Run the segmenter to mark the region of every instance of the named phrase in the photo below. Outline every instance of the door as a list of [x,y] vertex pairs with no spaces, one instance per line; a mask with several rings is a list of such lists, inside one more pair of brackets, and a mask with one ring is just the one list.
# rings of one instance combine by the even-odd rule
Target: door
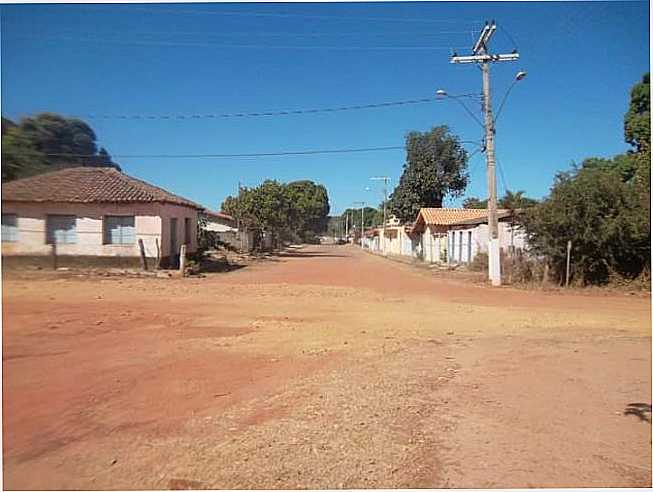
[[471,263],[472,259],[472,231],[468,231],[468,242],[467,261],[469,263]]
[[178,253],[179,255],[177,244],[177,218],[170,218],[170,259],[171,267],[177,267],[178,263]]

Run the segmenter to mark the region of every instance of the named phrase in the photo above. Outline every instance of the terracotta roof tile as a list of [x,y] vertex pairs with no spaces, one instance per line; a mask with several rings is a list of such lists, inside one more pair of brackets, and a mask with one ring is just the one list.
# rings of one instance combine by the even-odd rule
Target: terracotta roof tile
[[[441,208],[421,208],[415,224],[416,226],[420,224],[445,226],[469,223],[487,219],[488,213],[488,209]],[[509,210],[499,209],[497,212],[501,215],[509,214]]]
[[35,202],[71,202],[75,203],[122,202],[128,203],[139,202],[153,202],[170,203],[194,208],[202,210],[202,206],[193,202],[111,168],[87,167],[74,167],[8,182],[2,184],[2,201]]
[[230,215],[227,214],[222,212],[214,212],[209,210],[205,210],[204,213],[208,216],[231,221],[235,221],[235,218]]

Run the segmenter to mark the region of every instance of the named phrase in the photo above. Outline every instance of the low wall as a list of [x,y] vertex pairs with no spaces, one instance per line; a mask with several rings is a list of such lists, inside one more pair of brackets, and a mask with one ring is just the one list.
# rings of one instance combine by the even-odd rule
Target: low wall
[[[56,262],[57,267],[74,268],[141,268],[140,257],[119,257],[64,255],[57,255]],[[53,256],[49,255],[11,255],[9,256],[2,256],[2,268],[7,270],[18,269],[53,269],[55,264]],[[154,269],[156,260],[155,258],[147,258],[148,269]]]

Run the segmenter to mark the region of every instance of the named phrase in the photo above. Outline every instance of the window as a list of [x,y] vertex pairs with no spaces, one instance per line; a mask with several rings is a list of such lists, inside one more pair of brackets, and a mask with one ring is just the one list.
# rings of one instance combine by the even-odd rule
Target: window
[[135,231],[135,216],[104,216],[104,244],[132,244],[136,242]]
[[66,215],[47,215],[46,220],[46,244],[73,244],[77,242],[76,227],[76,216]]
[[3,242],[14,242],[18,240],[17,215],[15,214],[2,214],[1,223],[2,226],[1,231],[1,238]]
[[184,244],[185,244],[190,247],[191,239],[191,233],[190,229],[191,223],[191,219],[189,218],[185,218],[184,221]]

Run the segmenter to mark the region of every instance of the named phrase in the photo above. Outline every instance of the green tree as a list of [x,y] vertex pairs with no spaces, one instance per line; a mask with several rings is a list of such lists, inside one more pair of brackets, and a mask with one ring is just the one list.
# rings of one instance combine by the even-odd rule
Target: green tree
[[111,158],[108,152],[103,147],[98,151],[96,143],[96,135],[88,124],[78,119],[65,117],[51,113],[42,113],[35,116],[22,119],[17,125],[7,119],[3,119],[2,143],[3,181],[68,167],[81,166],[95,166],[120,168]]
[[[504,196],[498,200],[498,208],[512,210],[523,209],[534,206],[538,203],[537,200],[529,198],[525,196],[525,191],[522,190],[515,192],[507,190]],[[488,199],[482,200],[475,197],[469,197],[463,201],[463,208],[472,209],[483,209],[487,208]]]
[[499,208],[511,210],[525,209],[534,206],[538,203],[537,200],[529,198],[525,196],[525,191],[521,190],[516,192],[513,192],[507,189],[505,195],[499,200],[498,204]]
[[648,73],[642,77],[642,81],[635,85],[631,91],[631,97],[628,111],[625,115],[624,120],[625,140],[639,151],[642,151],[646,147],[650,148],[650,74]]
[[272,180],[266,180],[259,186],[252,188],[242,188],[238,197],[228,196],[221,205],[221,210],[237,218],[242,226],[255,233],[259,240],[263,233],[271,235],[276,245],[285,240],[314,242],[317,234],[325,232],[328,220],[329,202],[326,188],[311,181],[298,181],[287,184]]
[[306,241],[313,241],[316,235],[322,233],[326,230],[328,219],[328,214],[330,209],[327,190],[323,185],[319,185],[310,180],[305,180],[287,183],[285,191],[291,204],[291,214],[289,218],[289,226],[291,230],[298,239]]
[[558,175],[548,197],[522,217],[529,239],[529,244],[535,252],[545,257],[561,282],[564,274],[567,241],[572,240],[572,261],[574,276],[583,284],[608,282],[613,276],[633,278],[643,275],[650,278],[650,96],[649,73],[632,89],[629,109],[625,116],[625,140],[633,146],[633,151],[610,158],[588,158],[578,167]]
[[470,209],[483,209],[487,208],[488,199],[482,200],[476,197],[469,197],[464,200],[462,204],[463,208]]
[[563,281],[566,263],[566,245],[568,240],[572,241],[572,262],[577,280],[583,284],[606,283],[615,274],[634,279],[646,266],[650,252],[650,236],[641,220],[641,208],[631,186],[621,180],[618,174],[595,167],[585,168],[581,167],[557,175],[549,197],[536,206],[529,209],[522,220],[529,238],[529,244],[534,252],[547,258],[558,280]]
[[459,196],[464,190],[468,182],[467,165],[468,156],[457,137],[449,133],[449,129],[445,126],[439,126],[426,133],[414,132],[409,133],[406,138],[406,145],[407,157],[399,183],[391,195],[389,204],[391,212],[403,221],[413,221],[421,207],[441,207],[444,198],[448,196]]

